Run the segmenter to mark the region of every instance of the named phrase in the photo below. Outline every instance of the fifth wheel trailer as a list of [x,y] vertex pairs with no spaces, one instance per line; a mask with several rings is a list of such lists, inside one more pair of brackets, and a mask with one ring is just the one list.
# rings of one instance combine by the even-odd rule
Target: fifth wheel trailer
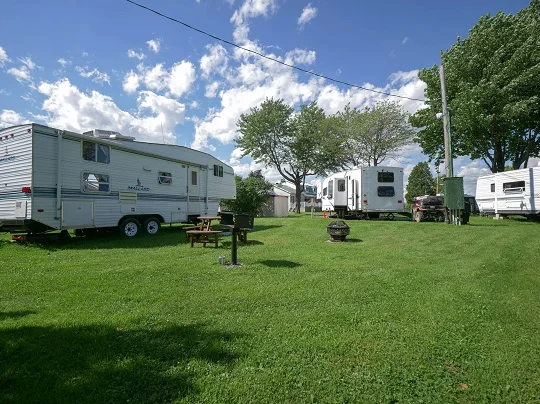
[[155,234],[163,223],[187,222],[200,215],[217,215],[220,200],[235,198],[236,190],[233,169],[211,155],[181,146],[140,142],[116,132],[95,130],[81,134],[52,128],[34,123],[16,126],[0,130],[0,231],[40,233],[49,231],[75,229],[78,233],[87,234],[97,229],[118,227],[123,235],[133,236],[141,232]]
[[340,216],[350,215],[367,218],[375,214],[385,213],[389,215],[404,212],[403,183],[403,168],[393,167],[373,166],[375,167],[362,167],[333,174],[323,180],[318,189],[318,196],[322,201],[322,211],[335,211]]
[[516,215],[520,215],[528,217],[538,217],[540,214],[540,167],[534,167],[502,172],[480,177],[477,179],[476,196],[476,200],[481,214]]

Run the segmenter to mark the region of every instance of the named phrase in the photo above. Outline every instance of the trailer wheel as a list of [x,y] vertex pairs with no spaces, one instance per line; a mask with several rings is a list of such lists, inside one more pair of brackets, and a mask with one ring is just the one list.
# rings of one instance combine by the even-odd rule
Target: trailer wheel
[[139,232],[140,228],[140,223],[135,219],[131,218],[127,218],[122,221],[119,226],[120,231],[121,235],[125,236],[126,237],[132,237],[136,236]]
[[422,221],[423,217],[423,215],[421,211],[416,211],[414,217],[416,222],[418,222],[418,223]]
[[158,219],[154,217],[150,217],[145,220],[143,224],[143,228],[146,234],[153,235],[159,232],[161,226],[160,223],[159,219]]

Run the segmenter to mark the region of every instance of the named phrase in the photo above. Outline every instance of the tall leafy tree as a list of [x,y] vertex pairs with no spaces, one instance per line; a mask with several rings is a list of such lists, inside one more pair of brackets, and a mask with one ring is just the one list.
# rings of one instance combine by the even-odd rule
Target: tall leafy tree
[[[493,172],[504,171],[506,161],[511,161],[514,169],[526,164],[529,157],[537,156],[540,152],[540,43],[540,0],[533,0],[527,8],[514,15],[499,13],[492,17],[488,15],[481,18],[464,40],[459,39],[452,47],[441,55],[445,70],[448,102],[451,112],[452,147],[454,155],[465,155],[483,159]],[[425,153],[433,159],[442,158],[444,151],[442,122],[434,117],[441,109],[441,95],[438,65],[420,71],[419,76],[427,85],[425,92],[427,108],[420,110],[410,118],[411,124],[420,129],[417,138]]]
[[294,115],[294,110],[282,100],[267,99],[258,107],[252,108],[249,114],[242,114],[237,124],[238,130],[242,136],[237,140],[237,146],[243,151],[243,155],[250,155],[258,163],[262,162],[271,167],[275,167],[282,177],[295,185],[296,203],[296,212],[300,212],[301,195],[306,176],[322,174],[335,168],[339,160],[337,156],[340,151],[334,132],[334,125],[332,120],[327,120],[324,111],[314,103],[302,106],[298,114]]
[[256,215],[261,211],[264,205],[269,199],[272,193],[273,185],[266,180],[259,172],[252,172],[246,179],[239,176],[235,176],[236,186],[236,199],[226,200],[222,200],[222,211],[230,211],[238,213],[248,213]]
[[427,162],[420,162],[414,167],[409,176],[408,183],[406,189],[406,201],[410,206],[413,202],[413,198],[417,196],[430,195],[435,195],[436,187],[436,182],[430,170]]
[[400,104],[388,101],[382,101],[371,107],[363,110],[353,109],[348,105],[338,115],[341,122],[341,135],[344,142],[344,148],[346,155],[346,161],[349,165],[356,166],[362,165],[373,166],[381,165],[388,157],[395,157],[401,148],[411,143],[414,133],[408,122],[408,115]]

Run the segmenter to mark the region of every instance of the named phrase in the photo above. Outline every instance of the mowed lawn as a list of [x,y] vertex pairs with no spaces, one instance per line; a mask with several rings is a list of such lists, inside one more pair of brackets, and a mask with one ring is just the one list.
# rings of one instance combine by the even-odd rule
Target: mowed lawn
[[159,235],[128,240],[113,236],[74,239],[68,244],[11,244],[9,235],[0,236],[0,402],[111,402],[291,402],[540,402],[540,223],[515,219],[500,221],[473,217],[471,225],[461,226],[403,221],[347,221],[352,228],[349,243],[327,243],[326,226],[331,220],[305,215],[271,219],[256,219],[248,244],[239,246],[238,259],[244,266],[231,268],[217,264],[219,255],[230,257],[230,236],[221,237],[220,248],[189,247],[179,226],[164,227]]

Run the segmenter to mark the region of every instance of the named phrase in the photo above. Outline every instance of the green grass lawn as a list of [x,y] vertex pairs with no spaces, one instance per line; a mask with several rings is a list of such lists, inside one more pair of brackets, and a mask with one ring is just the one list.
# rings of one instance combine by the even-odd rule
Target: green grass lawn
[[348,243],[329,243],[325,227],[331,220],[301,215],[274,219],[256,219],[248,244],[239,247],[238,258],[244,267],[219,266],[218,255],[230,257],[230,236],[221,237],[220,248],[190,248],[180,227],[164,227],[159,235],[128,240],[113,236],[74,239],[68,244],[11,244],[9,235],[0,236],[0,402],[142,402],[446,402],[540,402],[540,224],[521,220],[498,221],[473,217],[471,225],[461,226],[403,221],[347,221],[352,228]]

